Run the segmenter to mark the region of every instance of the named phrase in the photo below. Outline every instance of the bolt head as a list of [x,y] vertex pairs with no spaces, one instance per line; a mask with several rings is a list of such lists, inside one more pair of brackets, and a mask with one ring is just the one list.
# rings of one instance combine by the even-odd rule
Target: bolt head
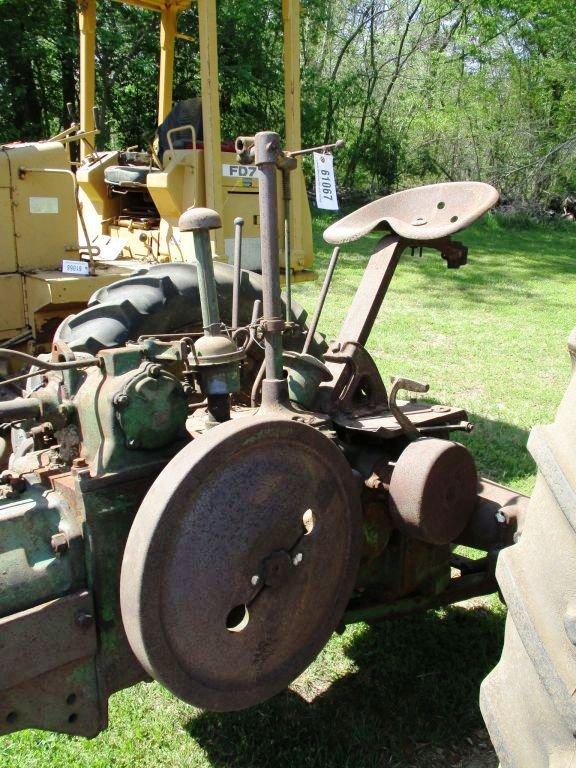
[[292,562],[294,566],[298,566],[302,561],[303,559],[303,555],[300,551],[298,554],[297,552],[292,561]]
[[94,616],[88,612],[80,610],[75,615],[75,622],[77,626],[83,629],[89,628],[92,624],[94,620]]
[[58,532],[51,537],[51,545],[54,552],[58,555],[60,555],[67,551],[69,547],[69,543],[66,535],[62,532]]
[[257,586],[259,584],[260,580],[260,576],[256,574],[254,575],[253,575],[251,579],[251,583],[253,586]]
[[148,372],[149,376],[153,377],[154,378],[158,378],[160,375],[162,370],[162,366],[158,364],[154,364],[149,367]]
[[124,393],[118,393],[114,398],[114,402],[115,406],[119,408],[123,408],[127,406],[129,401],[128,395]]

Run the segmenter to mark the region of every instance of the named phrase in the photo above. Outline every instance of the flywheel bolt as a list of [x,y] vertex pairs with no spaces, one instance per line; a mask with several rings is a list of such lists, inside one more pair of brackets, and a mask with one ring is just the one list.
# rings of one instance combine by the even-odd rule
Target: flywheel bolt
[[148,372],[149,375],[154,378],[158,378],[160,375],[162,371],[162,366],[158,364],[154,364],[149,367]]
[[251,579],[251,583],[253,586],[257,586],[259,584],[260,580],[260,576],[258,574],[254,574]]
[[297,566],[302,562],[303,558],[303,554],[299,552],[294,557],[292,561],[293,565]]
[[94,615],[86,611],[80,610],[76,612],[74,619],[75,623],[79,628],[84,629],[88,629],[92,624],[94,620]]

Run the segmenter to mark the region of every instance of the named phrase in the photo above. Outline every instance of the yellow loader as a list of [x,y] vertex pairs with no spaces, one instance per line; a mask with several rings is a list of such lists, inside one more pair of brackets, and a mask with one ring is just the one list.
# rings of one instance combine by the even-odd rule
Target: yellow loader
[[[243,268],[260,270],[260,235],[258,205],[258,171],[239,164],[233,142],[221,139],[218,89],[217,21],[215,0],[198,0],[201,94],[173,106],[172,97],[175,43],[189,37],[178,32],[178,16],[191,5],[191,0],[118,0],[159,14],[160,59],[158,93],[158,145],[145,151],[115,149],[96,151],[95,101],[97,0],[83,0],[79,5],[80,53],[80,121],[47,141],[0,145],[0,346],[40,351],[50,348],[54,331],[63,318],[82,309],[95,291],[157,263],[186,261],[187,248],[182,248],[177,224],[180,215],[191,206],[208,206],[222,212],[223,227],[214,234],[212,248],[215,260],[233,263],[235,221],[243,220]],[[302,171],[299,166],[291,174],[291,187],[279,208],[279,241],[281,266],[285,269],[287,248],[291,280],[313,279],[311,219]],[[283,0],[284,44],[285,142],[290,149],[299,150],[300,144],[299,1]],[[80,164],[70,161],[70,143],[80,141]]]

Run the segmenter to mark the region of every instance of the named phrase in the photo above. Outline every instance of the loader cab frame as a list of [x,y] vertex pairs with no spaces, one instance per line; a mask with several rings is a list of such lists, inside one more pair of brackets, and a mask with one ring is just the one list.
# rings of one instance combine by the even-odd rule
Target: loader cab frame
[[[193,1],[197,3],[201,90],[203,146],[199,150],[192,146],[188,153],[179,150],[165,153],[162,170],[147,182],[148,191],[160,215],[159,231],[140,232],[137,238],[108,223],[116,212],[105,198],[106,188],[100,177],[104,165],[114,163],[117,158],[99,154],[98,163],[89,164],[94,155],[92,144],[96,83],[97,0],[83,0],[79,7],[80,53],[80,134],[88,134],[81,141],[81,159],[85,164],[78,169],[78,180],[91,236],[99,233],[125,236],[132,258],[138,259],[155,252],[159,261],[179,260],[177,242],[177,219],[189,205],[203,205],[222,213],[224,226],[213,234],[213,249],[217,259],[231,261],[233,220],[239,216],[245,219],[245,235],[246,268],[258,269],[259,251],[259,227],[257,205],[257,180],[249,184],[235,174],[236,154],[222,144],[218,79],[217,14],[215,0],[117,0],[156,13],[159,17],[159,34],[158,125],[162,124],[172,109],[175,48],[178,39],[191,39],[178,31],[178,17]],[[301,149],[300,92],[300,3],[293,0],[282,0],[285,125],[285,145],[291,149]],[[311,221],[303,174],[300,167],[292,178],[292,201],[289,214],[291,238],[291,270],[295,280],[312,279],[315,275],[311,268],[313,263]],[[284,265],[284,240],[280,241],[281,265]]]

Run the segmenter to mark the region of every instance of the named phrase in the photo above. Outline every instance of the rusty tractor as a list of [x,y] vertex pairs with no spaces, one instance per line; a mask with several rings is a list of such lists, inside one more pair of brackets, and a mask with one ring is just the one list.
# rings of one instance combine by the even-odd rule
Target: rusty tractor
[[[312,662],[334,631],[352,621],[377,621],[495,591],[497,554],[518,536],[527,499],[478,475],[472,454],[450,436],[472,428],[463,409],[416,399],[429,386],[397,375],[388,389],[365,345],[403,251],[416,246],[434,250],[454,269],[466,264],[467,248],[451,238],[494,205],[498,193],[489,185],[472,182],[433,185],[394,194],[367,205],[330,226],[323,235],[335,247],[316,309],[310,321],[279,289],[277,176],[295,164],[275,133],[263,132],[236,141],[240,159],[258,168],[262,253],[262,276],[241,269],[242,242],[238,226],[233,266],[213,262],[209,232],[222,226],[218,212],[202,208],[186,210],[179,223],[184,245],[196,263],[164,265],[100,290],[87,309],[60,325],[50,354],[33,359],[26,395],[0,403],[1,421],[12,424],[12,453],[0,487],[0,732],[33,727],[92,737],[107,726],[107,701],[112,692],[154,678],[187,703],[221,712],[249,707],[281,691]],[[327,344],[317,330],[341,246],[378,229],[383,230],[336,340]],[[456,543],[481,549],[486,556],[473,560],[454,554]],[[24,354],[2,349],[0,356]]]

